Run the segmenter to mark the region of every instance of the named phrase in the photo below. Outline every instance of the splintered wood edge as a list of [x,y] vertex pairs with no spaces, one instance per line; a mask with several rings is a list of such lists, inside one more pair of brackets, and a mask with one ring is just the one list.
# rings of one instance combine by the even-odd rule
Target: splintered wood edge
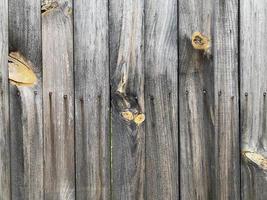
[[264,170],[267,170],[267,158],[266,158],[262,155],[258,153],[254,152],[247,151],[243,151],[242,154],[245,158],[245,159],[254,164],[260,168]]
[[[15,85],[18,86],[32,86],[37,83],[37,78],[34,72],[33,71],[33,67],[31,63],[27,61],[25,57],[20,54],[22,53],[16,52],[11,52],[9,55],[8,59],[9,73],[9,77],[10,83]],[[26,75],[26,79],[25,77]]]
[[192,36],[192,39],[191,39],[193,47],[196,49],[201,50],[207,51],[210,47],[210,41],[209,37],[206,36],[199,32],[194,32]]

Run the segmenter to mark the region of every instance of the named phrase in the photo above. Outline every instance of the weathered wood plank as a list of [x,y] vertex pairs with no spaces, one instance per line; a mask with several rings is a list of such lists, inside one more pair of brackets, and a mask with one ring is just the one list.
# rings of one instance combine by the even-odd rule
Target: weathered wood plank
[[8,89],[8,62],[7,64],[8,56],[8,0],[2,0],[0,3],[0,61],[0,117],[0,200],[9,200],[11,191],[10,186],[10,150],[9,119],[9,112]]
[[145,94],[146,122],[146,195],[145,199],[151,200],[162,199],[179,199],[179,172],[178,131],[178,76],[177,72],[178,66],[178,47],[177,42],[178,38],[177,27],[177,0],[147,0],[145,3]]
[[[141,116],[144,111],[144,73],[143,38],[144,28],[143,20],[144,0],[134,0],[130,1],[122,0],[111,0],[110,3],[110,60],[112,96],[112,184],[112,193],[113,199],[120,199],[124,200],[133,199],[144,199],[145,141],[145,134],[142,118],[139,125],[134,122],[136,117]],[[116,106],[121,103],[118,95],[126,98],[130,98],[137,107],[133,106],[129,101],[123,98],[127,102],[132,105],[119,108]]]
[[267,2],[263,0],[244,0],[240,5],[240,59],[241,105],[242,146],[242,168],[241,185],[242,199],[247,200],[255,199],[260,200],[267,199],[267,193],[266,189],[267,185],[266,165],[267,153],[267,134],[266,129],[267,120],[266,116],[267,110],[266,104],[267,80],[266,78],[267,72],[266,66],[267,62],[266,56],[267,50],[267,46],[264,42],[267,32],[266,26],[267,18]]
[[[238,0],[232,0],[226,1],[222,0],[180,0],[179,7],[179,86],[180,141],[181,169],[180,173],[181,199],[240,199],[240,184],[239,147],[238,94],[238,36],[238,21],[237,17],[238,7]],[[210,43],[211,49],[203,50],[194,49],[191,42],[191,35],[198,30],[211,39]],[[200,41],[196,40],[196,44]]]
[[104,200],[110,198],[110,157],[109,140],[110,134],[109,93],[109,66],[108,33],[108,0],[82,0],[74,2],[74,48],[75,54],[74,58],[75,66],[75,124],[76,146],[76,177],[77,199],[87,199]]
[[34,67],[33,69],[38,79],[37,83],[33,86],[20,86],[10,85],[10,117],[11,139],[11,172],[12,198],[13,200],[34,199],[43,199],[43,142],[42,109],[42,78],[41,55],[41,4],[40,0],[23,0],[19,1],[13,0],[9,0],[9,37],[10,51],[19,51],[23,55],[32,63]]
[[42,31],[43,87],[43,101],[44,123],[44,157],[45,187],[44,191],[45,199],[53,200],[68,200],[75,199],[75,186],[74,133],[74,104],[73,49],[72,10],[72,1],[60,1],[43,1],[42,6]]

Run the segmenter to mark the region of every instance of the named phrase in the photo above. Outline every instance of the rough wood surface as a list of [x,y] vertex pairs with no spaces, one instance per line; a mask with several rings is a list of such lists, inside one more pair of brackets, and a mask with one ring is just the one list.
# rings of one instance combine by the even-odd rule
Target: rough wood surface
[[[145,152],[145,139],[144,122],[137,125],[134,121],[135,113],[130,109],[123,110],[116,107],[120,99],[115,95],[119,89],[128,98],[132,99],[138,106],[137,112],[144,113],[144,58],[143,54],[144,12],[144,0],[133,0],[129,1],[123,0],[112,0],[110,3],[110,27],[110,59],[111,79],[112,115],[112,195],[113,199],[132,200],[144,199],[144,186]],[[127,111],[130,113],[129,120],[125,119],[122,114]]]
[[75,124],[76,146],[76,179],[77,199],[86,199],[103,200],[110,199],[110,146],[109,142],[110,132],[110,120],[109,107],[110,103],[109,94],[109,66],[108,33],[108,0],[82,0],[74,2],[74,43],[75,81]]
[[[267,46],[264,42],[267,32],[266,26],[267,16],[266,8],[267,6],[267,2],[263,0],[245,0],[240,5],[240,78],[241,86],[240,90],[241,98],[241,105],[242,149],[242,178],[241,176],[242,199],[247,200],[255,199],[260,200],[267,199],[267,193],[266,189],[267,185],[267,177],[266,170],[259,165],[258,155],[263,156],[266,163],[267,155],[267,124],[267,120],[266,116],[267,112],[267,102],[266,98],[267,86],[267,78],[266,80],[267,70],[266,66],[267,62],[266,56],[267,50]],[[249,158],[245,152],[253,152]]]
[[178,68],[178,49],[177,42],[178,38],[177,27],[177,0],[147,0],[145,3],[145,87],[146,129],[146,192],[145,199],[152,200],[159,200],[164,199],[175,200],[179,199],[179,172],[178,131]]
[[[72,3],[71,1],[53,1],[53,5],[49,2],[43,2],[42,6],[43,10],[42,17],[42,42],[43,76],[43,101],[44,123],[44,172],[45,180],[44,191],[45,199],[53,200],[70,200],[75,199],[75,186],[74,133],[74,112],[73,57]],[[47,7],[46,11],[43,7]]]
[[[238,0],[223,1],[225,0],[180,0],[179,5],[179,75],[180,129],[180,152],[181,172],[180,170],[181,199],[240,199],[240,183],[239,148],[238,93],[238,40],[237,36],[238,32],[237,20],[238,4]],[[194,32],[200,32],[210,38],[210,49],[203,50],[195,49],[191,42],[191,38]]]
[[34,67],[33,70],[37,76],[38,80],[37,84],[32,87],[23,87],[12,85],[10,85],[10,100],[11,156],[11,170],[12,200],[20,200],[43,199],[43,137],[42,114],[42,84],[41,49],[41,4],[40,0],[25,0],[19,1],[13,0],[9,0],[9,39],[10,51],[19,51],[25,58],[31,62]]
[[8,65],[7,61],[8,55],[8,0],[2,0],[0,3],[0,61],[0,200],[9,200],[11,191],[10,186],[10,148],[9,143],[10,145],[9,122],[9,116],[8,81]]

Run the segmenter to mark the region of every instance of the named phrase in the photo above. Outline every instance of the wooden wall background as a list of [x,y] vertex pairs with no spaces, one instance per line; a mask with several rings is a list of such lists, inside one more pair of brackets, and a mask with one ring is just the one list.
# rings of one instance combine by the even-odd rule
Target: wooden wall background
[[[267,2],[262,0],[62,0],[1,0],[0,7],[0,200],[86,200],[106,200],[110,199],[137,200],[220,200],[267,200],[267,96],[267,43],[265,42],[267,17]],[[8,81],[8,53],[18,51],[31,63],[38,82],[33,86],[17,86]],[[191,37],[194,32],[200,32],[210,38],[210,48],[206,51],[196,49],[192,46]],[[121,112],[130,110],[133,114],[131,121],[126,121]],[[135,120],[144,114],[146,120],[139,125]]]

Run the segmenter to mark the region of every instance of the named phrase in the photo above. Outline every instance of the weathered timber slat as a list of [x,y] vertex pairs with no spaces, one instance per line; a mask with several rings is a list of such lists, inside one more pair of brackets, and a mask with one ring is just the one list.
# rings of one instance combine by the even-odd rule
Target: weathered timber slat
[[[198,0],[180,0],[179,5],[179,83],[180,145],[180,171],[181,199],[240,199],[239,136],[238,83],[238,0],[225,1],[221,0],[212,1]],[[203,37],[196,37],[198,31]]]
[[75,152],[74,145],[74,95],[73,56],[73,34],[72,11],[72,1],[54,1],[51,3],[48,1],[43,1],[42,8],[42,48],[43,70],[43,101],[44,123],[44,167],[45,185],[44,191],[45,199],[52,200],[75,200],[75,163],[74,156]]
[[178,38],[178,34],[177,30],[178,20],[177,11],[178,9],[176,0],[145,0],[145,39],[144,43],[145,59],[145,100],[146,118],[145,122],[146,126],[146,145],[145,150],[146,162],[146,184],[145,199],[150,200],[159,200],[164,199],[175,200],[179,199],[179,161],[178,128],[178,46],[177,42]]
[[32,63],[33,70],[37,77],[37,83],[33,86],[21,86],[10,84],[10,110],[11,164],[11,175],[12,197],[13,200],[24,200],[43,199],[43,149],[42,98],[42,78],[41,45],[41,4],[40,0],[23,0],[19,1],[13,0],[9,0],[9,47],[10,51],[19,51],[25,58],[27,62]]
[[8,82],[8,61],[7,63],[8,57],[8,0],[2,0],[0,3],[0,62],[0,199],[5,200],[9,200],[11,191],[10,182],[10,144],[9,123],[9,115]]
[[108,0],[82,0],[80,1],[74,1],[74,46],[75,80],[75,114],[76,170],[76,199],[81,200],[85,199],[104,200],[110,199],[110,122],[109,73],[108,24]]
[[110,74],[111,78],[112,126],[112,195],[113,199],[132,200],[144,199],[144,186],[145,178],[144,174],[145,166],[145,132],[143,118],[140,123],[136,123],[136,119],[144,113],[144,47],[144,0],[133,0],[129,1],[123,0],[111,0],[109,8],[110,10],[109,24],[110,44]]
[[266,24],[267,18],[267,14],[266,10],[267,6],[267,2],[263,0],[247,0],[240,3],[240,80],[241,86],[240,90],[241,108],[241,115],[242,161],[242,166],[241,187],[242,199],[247,200],[255,199],[260,200],[267,199],[267,177],[266,172],[267,160],[267,134],[266,129],[267,125],[267,102],[266,98],[267,86],[267,70],[266,66],[267,62],[266,56],[267,50],[267,46],[265,42],[265,37],[267,33]]

